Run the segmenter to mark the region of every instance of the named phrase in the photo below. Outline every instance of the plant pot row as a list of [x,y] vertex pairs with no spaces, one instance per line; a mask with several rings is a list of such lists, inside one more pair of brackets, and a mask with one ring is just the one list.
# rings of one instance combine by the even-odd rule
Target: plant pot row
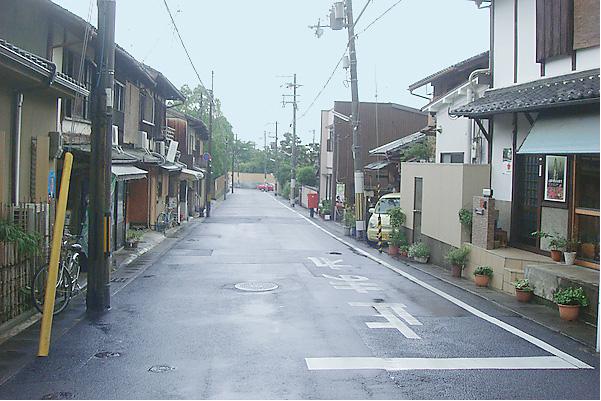
[[552,260],[556,262],[561,262],[562,255],[563,253],[564,260],[566,265],[570,265],[574,264],[576,257],[577,252],[563,252],[560,250],[552,250],[550,251]]

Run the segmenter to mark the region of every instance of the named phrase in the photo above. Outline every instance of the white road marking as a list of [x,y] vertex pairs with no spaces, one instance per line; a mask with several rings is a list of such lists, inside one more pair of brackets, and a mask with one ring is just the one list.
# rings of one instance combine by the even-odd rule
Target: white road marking
[[345,370],[378,369],[390,371],[409,370],[466,370],[485,369],[508,370],[549,369],[577,369],[579,368],[557,356],[539,356],[535,357],[507,357],[485,358],[392,358],[358,357],[310,358],[305,358],[308,370]]
[[291,208],[286,206],[275,199],[273,200],[283,207],[286,208],[331,237],[355,250],[362,255],[391,270],[397,273],[418,285],[440,296],[450,302],[484,320],[499,327],[546,351],[562,359],[568,363],[578,368],[585,369],[594,369],[593,367],[547,343],[523,331],[489,315],[438,289],[395,267],[383,260],[374,256],[360,248],[331,233]]
[[[388,322],[366,322],[367,327],[375,329],[388,328],[396,329],[403,334],[406,338],[413,339],[421,339],[417,334],[402,321],[398,318],[400,317],[411,325],[421,325],[423,324],[405,310],[405,305],[396,303],[395,304],[379,303],[350,302],[349,305],[363,307],[372,307],[380,313],[376,317],[384,317]],[[395,311],[398,317],[392,312]]]
[[368,278],[362,276],[350,275],[346,275],[332,276],[325,274],[321,274],[326,278],[333,280],[341,281],[344,283],[334,282],[328,282],[336,289],[353,290],[359,293],[367,293],[370,291],[382,291],[377,285],[370,282]]
[[338,264],[343,262],[343,260],[342,259],[332,260],[327,259],[329,258],[321,257],[308,257],[308,259],[312,261],[317,267],[327,267],[334,270],[339,270],[342,268],[349,268],[352,266],[348,265],[344,265]]

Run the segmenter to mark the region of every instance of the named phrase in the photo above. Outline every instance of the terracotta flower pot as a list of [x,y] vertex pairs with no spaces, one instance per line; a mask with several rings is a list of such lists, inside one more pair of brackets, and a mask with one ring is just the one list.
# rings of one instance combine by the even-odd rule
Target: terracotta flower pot
[[526,303],[530,301],[533,295],[533,291],[529,290],[520,290],[516,289],[516,299],[520,302],[524,302]]
[[399,247],[394,247],[396,246],[389,245],[388,248],[388,254],[391,255],[397,255],[399,252]]
[[461,277],[462,271],[462,270],[461,266],[453,265],[452,266],[451,270],[453,278],[454,277]]
[[560,318],[564,320],[571,321],[577,320],[579,315],[580,305],[562,305],[558,304]]
[[486,275],[475,275],[475,284],[480,287],[487,287],[489,283],[490,277]]
[[560,262],[561,260],[562,252],[559,250],[551,250],[551,257],[553,261]]
[[408,252],[406,251],[399,251],[400,256],[405,257],[409,256],[408,255]]

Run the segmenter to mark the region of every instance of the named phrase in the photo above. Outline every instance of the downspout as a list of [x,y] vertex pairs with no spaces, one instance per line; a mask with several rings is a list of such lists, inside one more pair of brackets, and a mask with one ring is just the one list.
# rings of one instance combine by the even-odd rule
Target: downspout
[[20,188],[20,161],[21,139],[22,123],[23,93],[18,91],[15,95],[14,124],[13,131],[14,133],[12,151],[13,155],[12,160],[12,180],[13,184],[12,188],[11,201],[15,204],[19,202]]
[[[479,75],[490,75],[490,71],[489,67],[484,69],[477,69],[471,72],[468,79],[469,84],[468,97],[468,103],[475,101],[477,97],[477,93],[474,82],[474,78]],[[471,148],[474,143],[476,131],[475,126],[475,121],[472,119],[470,119],[469,129],[470,141],[470,149],[469,147],[470,155],[470,165],[471,163]],[[482,146],[480,146],[480,155],[477,155],[477,159],[478,165],[482,160]],[[469,95],[471,91],[471,97]]]

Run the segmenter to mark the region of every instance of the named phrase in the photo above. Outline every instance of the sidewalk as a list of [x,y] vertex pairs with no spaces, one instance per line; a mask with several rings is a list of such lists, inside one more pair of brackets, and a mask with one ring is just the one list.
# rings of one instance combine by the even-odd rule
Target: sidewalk
[[[330,232],[348,241],[352,241],[354,245],[383,259],[390,263],[399,267],[408,266],[468,292],[516,314],[541,325],[551,330],[562,334],[594,350],[596,346],[596,327],[590,324],[581,321],[569,322],[560,319],[557,310],[544,304],[535,302],[527,303],[518,302],[513,296],[497,290],[486,287],[477,287],[472,280],[452,277],[450,270],[433,264],[420,264],[400,256],[391,256],[384,252],[380,254],[366,243],[344,235],[343,227],[341,223],[323,220],[316,215],[313,221]],[[296,209],[309,217],[308,210],[301,208]]]

